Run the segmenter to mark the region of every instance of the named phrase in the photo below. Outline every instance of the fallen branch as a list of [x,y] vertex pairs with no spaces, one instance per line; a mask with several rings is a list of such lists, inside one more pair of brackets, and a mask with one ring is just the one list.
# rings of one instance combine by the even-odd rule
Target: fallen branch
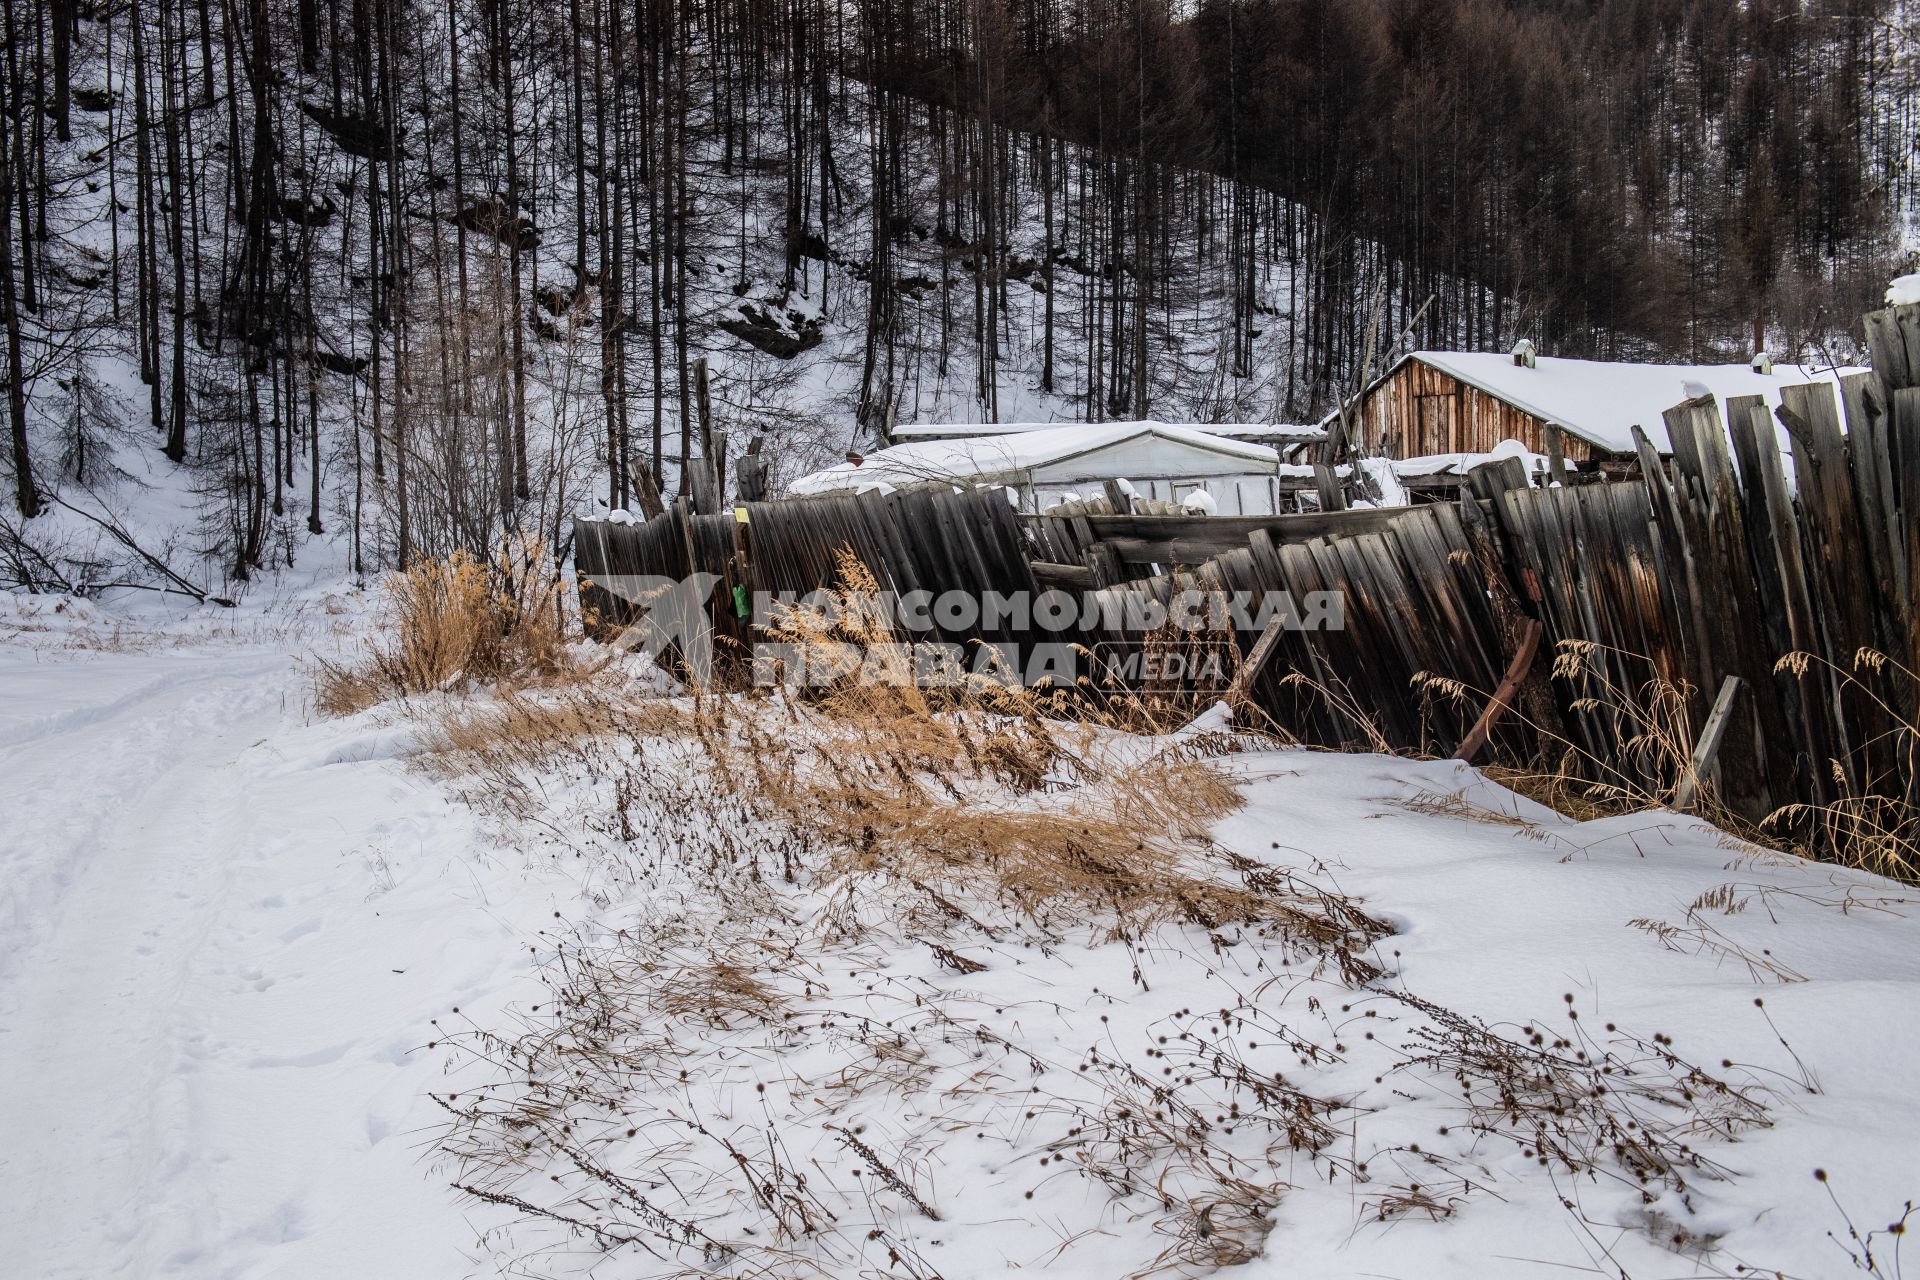
[[230,598],[211,596],[177,573],[164,561],[141,547],[127,530],[109,517],[99,515],[76,506],[55,495],[48,494],[49,501],[88,520],[106,531],[125,547],[146,562],[148,566],[174,584],[178,592],[192,597],[202,604],[210,603],[230,608],[236,605]]
[[0,513],[0,564],[17,584],[32,593],[54,592],[79,596],[85,594],[63,574],[41,550],[28,541],[25,532]]

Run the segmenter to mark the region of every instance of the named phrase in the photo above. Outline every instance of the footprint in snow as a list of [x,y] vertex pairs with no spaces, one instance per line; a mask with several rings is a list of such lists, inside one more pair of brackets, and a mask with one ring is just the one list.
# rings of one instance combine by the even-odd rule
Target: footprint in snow
[[318,932],[321,928],[321,922],[316,919],[310,919],[299,924],[280,935],[280,942],[284,945],[289,945],[308,935]]

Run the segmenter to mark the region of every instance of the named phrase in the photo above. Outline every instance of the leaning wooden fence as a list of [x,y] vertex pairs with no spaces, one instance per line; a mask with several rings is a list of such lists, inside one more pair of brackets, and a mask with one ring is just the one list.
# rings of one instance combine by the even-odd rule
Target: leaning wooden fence
[[[1883,796],[1920,813],[1916,696],[1920,640],[1920,307],[1867,317],[1874,372],[1843,379],[1844,424],[1823,388],[1787,387],[1777,416],[1757,397],[1686,402],[1664,415],[1673,453],[1663,460],[1641,435],[1639,480],[1568,488],[1531,489],[1516,467],[1480,468],[1459,508],[1410,508],[1382,528],[1276,547],[1264,531],[1192,568],[1193,580],[1266,590],[1340,590],[1347,600],[1344,631],[1281,635],[1250,693],[1282,726],[1310,743],[1450,754],[1465,737],[1462,709],[1483,705],[1508,676],[1495,748],[1509,763],[1547,763],[1655,796],[1675,789],[1676,744],[1651,739],[1699,734],[1724,692],[1728,710],[1712,765],[1718,796],[1728,809],[1756,822],[1791,804],[1819,809],[1852,798]],[[1165,596],[1187,579],[1166,573],[1127,587]],[[1817,844],[1819,814],[1806,813],[1801,824]]]
[[[1346,602],[1340,631],[1277,631],[1258,648],[1258,669],[1244,693],[1285,730],[1312,744],[1450,754],[1465,746],[1517,765],[1547,762],[1659,795],[1675,788],[1674,754],[1647,741],[1647,703],[1664,699],[1667,726],[1695,735],[1718,703],[1713,778],[1723,804],[1753,821],[1782,808],[1877,795],[1920,808],[1914,734],[1920,627],[1920,306],[1867,317],[1874,371],[1843,381],[1844,423],[1825,392],[1787,387],[1777,417],[1757,398],[1682,403],[1665,416],[1672,454],[1663,460],[1642,437],[1639,480],[1535,490],[1514,465],[1479,468],[1456,505],[1259,518],[1017,517],[1000,493],[954,493],[941,485],[887,495],[753,503],[736,515],[691,516],[683,505],[641,527],[581,522],[575,552],[588,602],[619,623],[631,609],[592,584],[608,573],[678,578],[695,569],[716,574],[715,631],[736,645],[753,639],[731,590],[803,593],[834,582],[836,548],[849,548],[888,590],[1028,591],[1051,588],[1167,598],[1187,585],[1249,594],[1337,592]],[[1114,655],[1146,643],[1140,634],[1092,629],[1070,636]],[[1037,637],[975,625],[939,639],[1017,646]],[[1230,642],[1252,657],[1257,637],[1241,631]]]
[[[719,578],[709,606],[720,661],[745,654],[754,639],[751,613],[755,596],[796,598],[837,583],[837,554],[848,550],[870,570],[882,589],[896,593],[961,591],[976,599],[987,593],[1034,592],[1035,584],[1017,516],[1003,494],[927,486],[884,495],[832,496],[744,504],[719,515],[696,515],[682,502],[645,524],[620,525],[598,520],[575,522],[575,558],[585,607],[596,634],[606,639],[640,613],[625,581],[684,578],[698,571]],[[926,638],[962,645],[1024,646],[1034,638],[1003,620],[983,619],[972,625],[934,625]]]

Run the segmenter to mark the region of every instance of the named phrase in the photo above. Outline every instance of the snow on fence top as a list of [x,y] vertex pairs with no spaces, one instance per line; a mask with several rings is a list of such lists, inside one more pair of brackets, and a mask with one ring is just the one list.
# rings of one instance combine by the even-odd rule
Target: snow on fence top
[[1150,422],[1129,422],[1034,427],[1001,435],[915,441],[880,450],[858,463],[845,463],[802,477],[789,486],[789,493],[800,496],[898,486],[929,480],[976,481],[1008,481],[1091,454],[1126,445],[1125,469],[1164,476],[1255,472],[1272,475],[1279,461],[1273,447],[1226,438],[1197,428]]
[[[1746,364],[1683,365],[1610,362],[1539,356],[1531,366],[1516,362],[1512,354],[1417,351],[1402,359],[1419,361],[1612,452],[1633,451],[1632,427],[1639,425],[1660,453],[1672,452],[1663,417],[1665,410],[1703,395],[1713,394],[1723,412],[1727,399],[1754,394],[1764,397],[1770,410],[1780,406],[1782,387],[1820,382],[1834,389],[1836,420],[1845,420],[1837,389],[1842,376],[1867,370],[1848,366],[1825,367],[1777,364],[1764,374]],[[1791,445],[1783,427],[1779,437],[1783,451]]]

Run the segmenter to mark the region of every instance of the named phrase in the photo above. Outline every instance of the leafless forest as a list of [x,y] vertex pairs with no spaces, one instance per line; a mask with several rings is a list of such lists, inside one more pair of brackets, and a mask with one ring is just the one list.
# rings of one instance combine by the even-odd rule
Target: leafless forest
[[1201,4],[852,0],[16,0],[5,7],[0,273],[7,336],[6,576],[56,586],[67,573],[41,515],[70,498],[90,511],[190,504],[194,551],[237,580],[292,559],[308,534],[337,534],[356,573],[527,532],[557,545],[582,500],[629,506],[648,480],[675,493],[697,418],[696,366],[710,368],[713,417],[736,451],[759,435],[779,477],[872,444],[892,422],[1034,418],[1312,421],[1398,344],[1481,349],[1529,336],[1559,354],[1742,358],[1752,346],[1838,350],[1912,240],[1915,12],[1902,0],[1530,0],[1208,0]]

